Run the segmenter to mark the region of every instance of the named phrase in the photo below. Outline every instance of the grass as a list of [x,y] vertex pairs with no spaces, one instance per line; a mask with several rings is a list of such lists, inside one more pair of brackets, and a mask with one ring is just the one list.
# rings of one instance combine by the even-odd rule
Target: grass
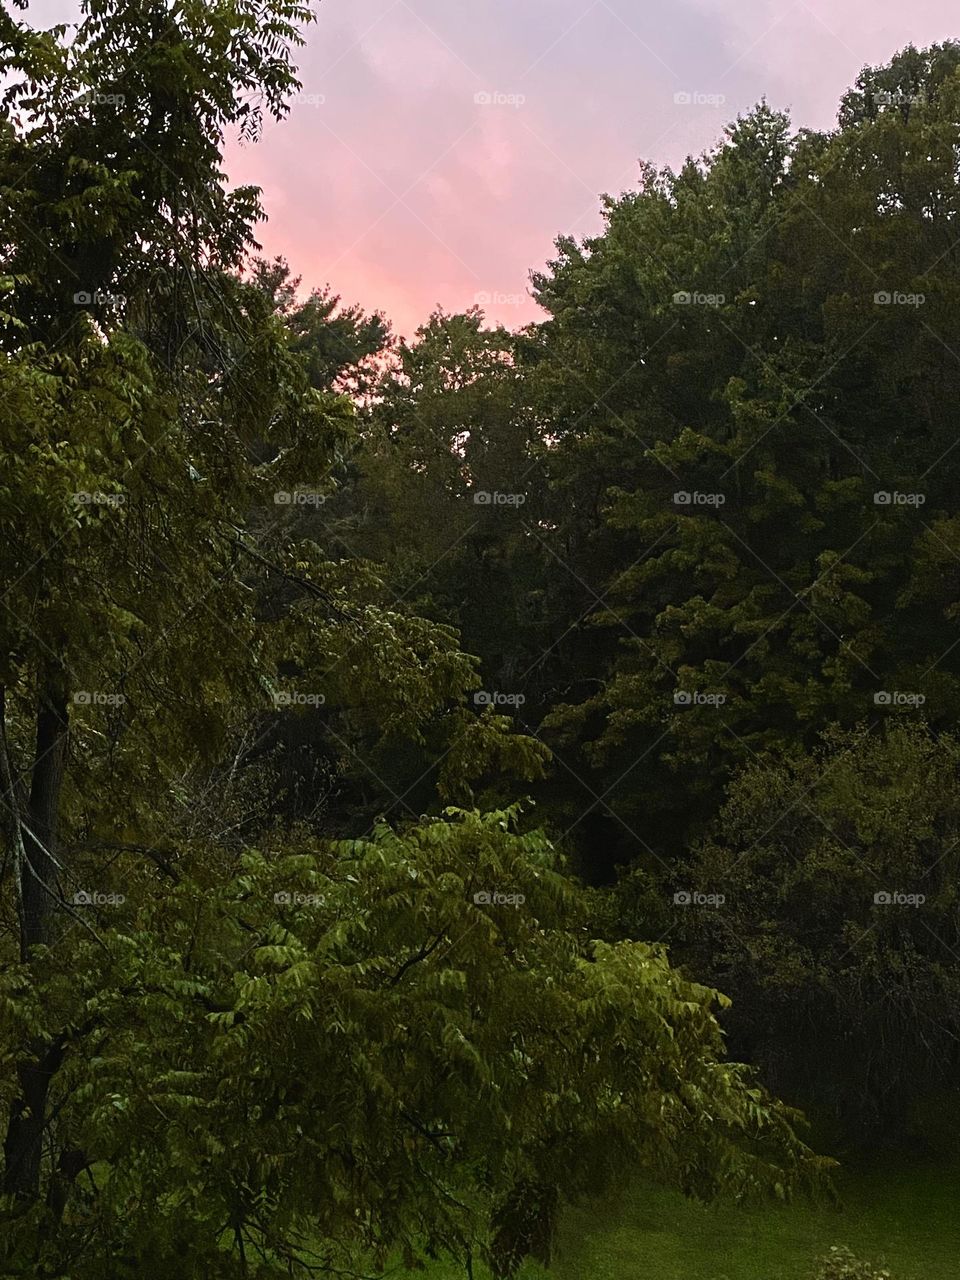
[[[840,1178],[841,1208],[804,1204],[748,1209],[727,1205],[703,1207],[665,1190],[637,1183],[612,1201],[567,1212],[557,1257],[549,1275],[537,1267],[526,1268],[522,1280],[811,1280],[814,1260],[832,1244],[846,1244],[857,1256],[889,1266],[893,1280],[956,1280],[960,1274],[960,1163],[912,1162],[894,1158],[882,1168],[859,1172],[847,1171]],[[453,1264],[435,1264],[420,1280],[464,1280],[463,1270]]]

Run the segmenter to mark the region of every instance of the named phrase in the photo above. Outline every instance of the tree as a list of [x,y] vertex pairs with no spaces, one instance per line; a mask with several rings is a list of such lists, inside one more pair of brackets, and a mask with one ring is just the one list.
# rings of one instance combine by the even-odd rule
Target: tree
[[[950,735],[934,734],[905,710],[879,733],[831,730],[814,751],[753,763],[739,775],[709,835],[668,883],[638,876],[625,880],[619,890],[628,929],[649,937],[667,935],[692,972],[730,994],[734,1004],[725,1019],[736,1053],[761,1066],[766,1085],[810,1111],[853,1144],[894,1146],[911,1133],[923,1137],[919,1113],[926,1100],[938,1098],[940,1110],[955,1092],[960,1001],[954,956],[960,945],[957,910],[958,850],[960,843],[959,743]],[[677,907],[672,894],[687,893]],[[693,892],[706,896],[700,907]]]
[[381,826],[368,841],[249,849],[231,874],[213,880],[205,852],[184,853],[170,888],[117,875],[100,898],[125,892],[125,901],[89,907],[103,941],[84,931],[54,961],[39,987],[27,966],[12,966],[2,980],[5,1033],[38,1034],[40,1004],[55,1002],[69,1037],[84,1035],[87,1053],[71,1055],[53,1083],[58,1122],[81,1146],[93,1176],[76,1188],[58,1230],[34,1237],[36,1215],[5,1224],[4,1244],[50,1274],[134,1276],[148,1266],[169,1277],[308,1274],[308,1268],[358,1270],[366,1257],[381,1267],[395,1250],[411,1265],[427,1251],[489,1262],[498,1276],[512,1275],[525,1255],[547,1256],[558,1209],[566,1198],[593,1194],[637,1165],[693,1194],[753,1197],[820,1185],[825,1168],[794,1136],[795,1116],[755,1087],[747,1068],[723,1062],[715,993],[681,978],[659,947],[589,943],[578,896],[540,833],[517,835],[515,811],[482,815],[458,810],[401,832]]
[[[283,4],[271,12],[239,6],[131,14],[124,5],[92,9],[69,46],[14,31],[7,68],[44,53],[43,84],[29,80],[9,90],[1,162],[11,191],[26,170],[32,179],[5,211],[3,268],[6,274],[3,454],[5,610],[2,623],[3,777],[21,958],[41,969],[72,923],[63,896],[77,884],[67,851],[74,844],[122,843],[149,851],[166,831],[174,778],[220,761],[234,735],[322,657],[327,691],[349,709],[372,676],[381,695],[377,711],[361,713],[376,733],[412,734],[453,696],[465,704],[474,671],[447,634],[353,594],[315,547],[261,532],[263,509],[276,513],[277,496],[319,487],[351,437],[351,405],[312,388],[299,349],[262,288],[236,278],[258,208],[253,191],[226,194],[216,167],[222,130],[232,123],[254,128],[253,93],[279,112],[283,92],[295,83],[286,48],[304,11]],[[5,1190],[31,1198],[38,1190],[49,1081],[62,1060],[61,1032],[53,1028],[24,1048],[5,1141]],[[447,720],[448,775],[466,779],[503,749],[493,723],[479,724],[464,712]],[[299,590],[263,627],[260,584],[280,579]],[[383,681],[383,662],[397,671],[392,695]],[[93,65],[102,77],[93,93],[86,90]]]
[[[240,699],[257,687],[240,585],[229,569],[239,552],[235,521],[267,479],[243,467],[244,439],[268,405],[280,440],[312,427],[312,448],[290,455],[296,473],[328,452],[346,424],[343,408],[300,393],[277,326],[259,324],[249,296],[227,279],[248,245],[257,205],[252,190],[227,195],[217,165],[224,128],[256,129],[260,111],[251,94],[277,114],[294,80],[288,54],[307,9],[284,3],[264,9],[260,5],[88,6],[71,44],[8,24],[2,68],[19,79],[6,89],[0,162],[10,199],[2,210],[2,265],[6,283],[3,456],[5,613],[2,628],[4,782],[22,958],[41,967],[62,926],[60,831],[66,811],[84,802],[68,785],[68,727],[73,706],[113,707],[125,700],[151,724],[136,768],[187,742],[200,751],[216,741],[226,718],[211,693],[232,669]],[[31,1196],[38,1188],[46,1092],[61,1051],[36,1041],[17,1066],[21,1093],[12,1105],[5,1143],[5,1191]],[[132,763],[114,718],[97,709],[87,742],[121,782]],[[236,619],[217,655],[189,628],[169,643],[183,604]],[[96,823],[100,833],[131,821],[110,810],[111,792],[104,790]]]
[[341,298],[328,287],[313,290],[304,301],[296,297],[302,278],[293,277],[288,263],[280,256],[271,262],[256,258],[251,271],[251,281],[270,298],[275,310],[283,319],[292,352],[301,358],[311,385],[318,390],[343,391],[361,402],[371,396],[378,374],[378,363],[393,347],[390,325],[379,311],[368,316],[358,305],[341,306]]
[[[552,487],[566,502],[552,546],[583,585],[582,606],[596,638],[591,646],[578,626],[574,694],[547,720],[545,737],[619,820],[613,834],[618,862],[672,860],[715,814],[728,778],[756,754],[812,742],[832,721],[852,727],[893,691],[923,695],[932,722],[947,726],[960,706],[953,600],[928,569],[952,558],[953,540],[933,551],[951,515],[957,463],[953,411],[957,388],[956,261],[958,48],[953,44],[898,56],[886,71],[864,72],[833,134],[790,133],[786,119],[763,105],[736,123],[717,152],[675,173],[644,171],[640,192],[607,202],[605,232],[582,246],[560,240],[557,260],[534,283],[551,319],[532,334],[526,361],[556,444],[547,463]],[[893,85],[875,111],[859,108],[866,85]],[[918,75],[922,81],[907,112],[896,96]],[[674,798],[682,777],[684,800],[679,816]]]
[[395,592],[414,603],[418,611],[456,629],[463,650],[477,657],[484,691],[522,698],[515,719],[533,729],[543,716],[547,686],[538,662],[549,643],[549,625],[542,615],[543,580],[550,567],[540,536],[543,485],[538,428],[515,357],[516,340],[502,328],[484,329],[482,312],[475,308],[464,315],[434,314],[412,342],[400,344],[395,361],[384,368],[370,413],[361,423],[361,445],[345,470],[342,490],[325,509],[344,554],[365,556],[381,564]]

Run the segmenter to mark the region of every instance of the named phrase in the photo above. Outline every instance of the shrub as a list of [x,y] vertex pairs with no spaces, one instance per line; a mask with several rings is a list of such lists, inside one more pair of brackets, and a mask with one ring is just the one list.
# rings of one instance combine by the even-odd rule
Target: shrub
[[813,1280],[892,1280],[890,1272],[885,1268],[859,1260],[845,1246],[831,1246],[827,1255],[820,1259]]

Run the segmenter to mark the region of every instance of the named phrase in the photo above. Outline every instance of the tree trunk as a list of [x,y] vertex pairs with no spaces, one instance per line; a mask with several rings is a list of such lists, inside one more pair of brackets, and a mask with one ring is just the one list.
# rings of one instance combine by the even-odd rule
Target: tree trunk
[[35,1056],[18,1064],[17,1073],[20,1096],[12,1103],[4,1145],[4,1160],[3,1193],[26,1200],[35,1200],[39,1195],[42,1151],[47,1098],[51,1081],[62,1062],[64,1047],[63,1042],[56,1042],[44,1053],[42,1044],[34,1044],[32,1048]]
[[37,718],[36,746],[24,839],[26,864],[23,874],[23,944],[26,951],[38,944],[51,944],[58,921],[56,909],[57,853],[56,848],[58,817],[66,757],[68,722],[66,695],[61,681],[48,679],[41,690]]
[[[57,826],[66,757],[68,718],[65,684],[59,674],[47,672],[40,689],[35,751],[26,819],[21,817],[12,791],[6,801],[13,809],[14,839],[20,843],[19,891],[22,957],[28,961],[35,946],[54,943],[57,929]],[[63,1059],[64,1043],[58,1040],[52,1046],[39,1041],[28,1047],[27,1056],[16,1066],[20,1095],[11,1106],[4,1146],[4,1168],[2,1188],[5,1193],[32,1200],[38,1197],[47,1099],[51,1082]]]

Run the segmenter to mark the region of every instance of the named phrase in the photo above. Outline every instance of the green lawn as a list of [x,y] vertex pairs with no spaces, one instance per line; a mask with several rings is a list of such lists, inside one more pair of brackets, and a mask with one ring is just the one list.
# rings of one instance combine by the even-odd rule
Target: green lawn
[[[691,1204],[678,1195],[637,1184],[615,1202],[569,1212],[564,1223],[560,1250],[550,1277],[560,1280],[809,1280],[812,1260],[831,1244],[845,1244],[860,1256],[888,1264],[895,1280],[957,1280],[960,1275],[960,1164],[910,1163],[894,1159],[881,1172],[844,1173],[838,1181],[844,1205],[838,1209],[801,1204],[746,1210],[728,1206],[705,1208]],[[463,1280],[463,1270],[452,1265],[437,1265],[426,1274],[430,1280]],[[544,1272],[529,1267],[523,1280],[542,1280]]]

